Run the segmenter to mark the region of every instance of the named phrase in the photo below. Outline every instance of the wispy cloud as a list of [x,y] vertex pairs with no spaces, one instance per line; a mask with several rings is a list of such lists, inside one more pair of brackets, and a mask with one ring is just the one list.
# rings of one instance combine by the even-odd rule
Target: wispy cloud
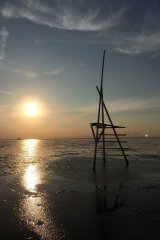
[[5,71],[21,75],[22,76],[29,79],[34,79],[39,77],[40,76],[54,76],[59,74],[64,68],[63,66],[62,68],[51,71],[39,71],[28,69],[26,69],[26,67],[18,65],[18,66],[10,64],[6,65],[2,65],[1,63],[0,68],[0,69],[5,70]]
[[8,39],[9,35],[8,30],[7,32],[6,28],[3,27],[0,31],[0,60],[3,60],[5,56],[5,51],[7,39]]
[[[157,24],[160,20],[160,14],[158,2],[157,0],[157,4],[146,4],[144,8],[140,7],[137,1],[136,2],[132,1],[119,1],[115,0],[109,1],[87,1],[83,0],[79,1],[73,0],[63,2],[56,0],[49,1],[35,0],[12,1],[6,0],[1,10],[2,18],[9,19],[15,18],[20,19],[26,19],[37,24],[46,26],[51,28],[55,28],[65,30],[73,30],[86,32],[90,32],[85,40],[96,43],[106,44],[117,52],[133,55],[144,53],[154,53],[154,55],[159,54],[160,50],[160,26]],[[4,56],[5,43],[8,35],[5,35],[2,46],[1,57],[2,59]],[[43,44],[43,40],[36,40],[36,44],[39,45]]]
[[8,95],[15,96],[16,94],[12,92],[1,90],[0,89],[0,94]]
[[149,113],[159,111],[160,107],[160,99],[158,98],[153,98],[149,99],[142,99],[144,100],[138,99],[127,99],[116,101],[111,102],[108,104],[109,108],[110,110],[111,108],[112,113],[122,113],[120,112],[128,113],[126,112],[133,113],[142,113],[147,112]]
[[50,71],[46,71],[45,73],[45,71],[40,74],[44,75],[49,76],[54,76],[60,73],[61,71],[59,68],[58,70]]
[[10,107],[9,105],[0,105],[0,111],[4,111]]
[[21,71],[21,72],[24,76],[25,77],[29,79],[33,79],[38,77],[38,74],[36,72],[32,71]]
[[137,36],[132,36],[125,38],[122,39],[121,43],[117,44],[121,46],[115,48],[115,51],[128,54],[135,55],[147,52],[151,52],[155,53],[160,51],[160,31],[154,32],[145,32],[145,31],[141,33],[136,35]]
[[91,116],[95,115],[97,111],[97,107],[95,103],[95,105],[82,106],[78,106],[70,107],[65,106],[65,108],[62,107],[55,110],[54,108],[54,113],[63,115],[65,118],[65,116],[82,117],[82,118],[84,117]]
[[[153,6],[151,6],[147,9],[145,9],[144,16],[140,22],[139,21],[139,25],[135,31],[131,29],[129,29],[127,33],[121,34],[116,42],[117,48],[116,46],[115,50],[127,54],[134,55],[145,53],[151,53],[155,55],[157,54],[158,55],[160,51],[160,28],[158,24],[157,24],[160,20],[160,7],[153,4]],[[134,28],[134,22],[131,22],[131,24]]]
[[49,27],[61,29],[71,30],[88,31],[99,31],[111,28],[119,24],[122,16],[126,9],[121,7],[118,11],[114,12],[109,12],[105,18],[101,18],[101,12],[99,7],[94,7],[90,4],[89,8],[86,8],[86,2],[84,1],[74,2],[76,1],[70,1],[70,4],[64,2],[63,4],[58,1],[53,0],[52,5],[49,5],[45,2],[34,0],[26,0],[21,2],[21,4],[15,4],[14,2],[5,4],[2,9],[2,16],[7,19],[10,18],[20,18],[29,20],[36,23],[45,25]]
[[[147,114],[148,113],[149,115],[152,114],[159,112],[160,106],[160,100],[157,96],[157,98],[137,99],[125,99],[108,102],[106,105],[108,109],[111,114],[124,114],[124,115],[128,113],[132,115],[138,114],[139,115],[146,113]],[[96,117],[98,106],[99,105],[96,104],[92,105],[77,107],[61,109],[59,112],[60,113],[64,115],[83,116],[83,117],[86,116],[95,116],[95,120],[96,118]]]
[[36,78],[38,75],[37,73],[31,70],[27,70],[23,68],[25,67],[21,66],[16,67],[18,66],[6,65],[8,66],[4,65],[1,64],[0,67],[0,69],[4,70],[8,72],[14,73],[22,75],[22,76],[27,78],[30,79]]

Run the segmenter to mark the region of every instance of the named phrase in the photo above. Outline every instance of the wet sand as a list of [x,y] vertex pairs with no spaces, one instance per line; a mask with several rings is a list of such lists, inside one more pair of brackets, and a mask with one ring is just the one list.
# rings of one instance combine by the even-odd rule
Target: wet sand
[[28,187],[23,182],[24,172],[12,175],[5,175],[0,177],[0,227],[1,239],[45,239],[47,240],[56,239],[78,240],[83,239],[125,239],[160,239],[160,234],[159,230],[160,224],[160,163],[157,161],[151,161],[131,161],[129,167],[125,168],[124,163],[119,161],[108,163],[104,171],[100,165],[94,174],[91,169],[74,171],[74,169],[59,169],[54,166],[40,176],[41,180],[34,186],[35,179],[28,176],[32,182],[27,181]]

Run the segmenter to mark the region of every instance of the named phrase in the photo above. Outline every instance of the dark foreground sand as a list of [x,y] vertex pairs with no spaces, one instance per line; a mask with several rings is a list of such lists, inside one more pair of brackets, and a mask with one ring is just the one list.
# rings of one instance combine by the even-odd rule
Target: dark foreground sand
[[[92,170],[82,171],[64,170],[56,170],[49,171],[42,175],[41,181],[32,192],[27,190],[22,183],[22,177],[23,173],[12,175],[1,176],[0,181],[0,239],[38,239],[55,240],[60,239],[77,240],[81,239],[85,240],[96,239],[122,239],[126,240],[139,239],[160,239],[160,163],[152,161],[132,161],[126,170],[124,163],[115,161],[107,166],[105,172],[100,165],[97,172],[93,174]],[[31,184],[34,179],[31,179]]]

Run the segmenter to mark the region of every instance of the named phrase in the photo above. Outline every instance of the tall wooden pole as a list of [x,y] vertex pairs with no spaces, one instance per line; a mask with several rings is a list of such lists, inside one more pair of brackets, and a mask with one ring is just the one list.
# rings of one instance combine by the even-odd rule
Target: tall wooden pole
[[103,101],[104,103],[103,96],[103,77],[104,69],[105,55],[105,51],[104,49],[103,56],[102,68],[101,77],[101,86],[100,91],[101,105],[102,119],[102,123],[103,131],[102,129],[103,144],[103,165],[105,165],[105,134],[104,119],[104,112]]
[[[94,159],[93,166],[93,170],[95,170],[96,164],[97,150],[97,146],[99,139],[99,124],[101,121],[102,125],[103,129],[102,129],[103,145],[103,165],[105,165],[105,136],[104,129],[105,131],[104,124],[104,115],[103,98],[103,77],[104,67],[105,55],[105,51],[104,49],[103,56],[102,66],[101,79],[100,89],[99,100],[99,105],[98,109],[97,124],[96,131],[95,142]],[[102,117],[100,120],[100,116]]]

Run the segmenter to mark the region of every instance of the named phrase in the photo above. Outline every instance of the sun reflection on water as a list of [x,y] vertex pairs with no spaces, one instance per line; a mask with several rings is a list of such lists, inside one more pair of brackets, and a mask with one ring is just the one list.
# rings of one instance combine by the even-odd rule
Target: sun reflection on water
[[32,159],[36,156],[38,145],[39,140],[35,139],[28,139],[24,141],[23,142],[23,149],[25,154],[25,158]]
[[23,180],[22,183],[25,188],[26,189],[31,192],[36,192],[37,190],[37,184],[39,184],[41,182],[40,175],[38,167],[38,165],[35,160],[37,159],[38,147],[38,142],[40,142],[36,139],[28,139],[23,141],[23,151],[24,157],[26,161],[26,162],[31,163],[25,168],[25,172],[23,176]]
[[[63,229],[57,226],[56,220],[54,219],[54,215],[50,208],[52,209],[53,202],[48,201],[48,197],[47,192],[41,189],[44,189],[37,186],[40,184],[45,185],[44,178],[45,174],[46,174],[44,166],[42,161],[39,161],[39,142],[41,141],[34,139],[23,140],[23,153],[24,167],[24,171],[21,179],[21,183],[23,190],[18,209],[18,217],[24,222],[26,227],[38,235],[42,239],[44,240],[59,239],[58,235],[63,236],[64,234]],[[27,194],[26,192],[27,189]]]
[[[25,223],[26,227],[38,235],[39,237],[38,239],[46,240],[57,239],[61,239],[64,234],[64,232],[62,228],[57,226],[56,220],[54,218],[54,214],[50,212],[49,208],[49,204],[45,198],[45,196],[38,195],[34,196],[28,196],[21,201],[19,209],[19,216],[21,220]],[[31,239],[33,239],[32,236],[31,235]],[[26,238],[26,239],[30,239],[30,238]]]
[[24,180],[23,183],[25,187],[28,191],[35,192],[36,192],[37,183],[38,185],[41,181],[40,180],[40,176],[38,171],[37,166],[33,165],[29,165],[31,166],[28,166],[24,175],[23,180]]

